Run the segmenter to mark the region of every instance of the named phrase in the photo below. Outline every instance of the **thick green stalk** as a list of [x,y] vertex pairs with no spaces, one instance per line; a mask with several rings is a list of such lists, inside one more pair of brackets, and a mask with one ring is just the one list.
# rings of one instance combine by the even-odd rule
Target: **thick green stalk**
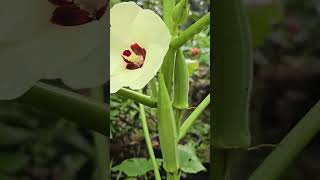
[[158,95],[158,91],[157,84],[155,76],[149,83],[149,84],[151,91],[151,98],[153,99],[157,99]]
[[174,112],[176,124],[177,130],[176,129],[177,134],[178,138],[180,134],[180,128],[183,112],[183,110],[179,109],[174,109]]
[[225,151],[221,149],[217,149],[213,147],[210,148],[213,148],[213,152],[214,156],[212,158],[212,169],[214,170],[210,171],[213,173],[209,175],[215,180],[223,180],[227,179],[225,177],[226,172],[227,156],[226,158],[227,154],[226,151]]
[[[164,59],[164,61],[161,70],[163,72],[164,76],[164,78],[169,95],[171,95],[172,86],[173,80],[173,76],[174,62],[176,49],[170,48],[169,49]],[[177,27],[173,22],[172,19],[173,10],[175,6],[175,0],[163,0],[163,19],[169,30],[172,36],[175,36]]]
[[212,110],[213,126],[212,125],[211,143],[214,149],[214,152],[211,157],[212,162],[218,159],[211,168],[212,176],[219,180],[225,180],[228,176],[226,169],[231,167],[227,159],[233,153],[228,149],[247,148],[250,144],[249,113],[249,99],[251,87],[252,73],[251,42],[248,23],[244,6],[241,0],[230,0],[226,1],[216,1],[214,8],[213,30],[215,38],[213,48],[215,58],[213,62],[214,71],[212,75],[214,86],[214,96],[215,106]]
[[197,34],[206,28],[210,25],[210,12],[208,13],[202,17],[196,22],[189,27],[177,37],[171,41],[170,45],[172,49],[176,49],[180,47],[193,38],[193,36]]
[[150,107],[157,107],[157,101],[151,98],[151,97],[138,92],[124,88],[122,88],[117,92],[116,93],[117,95],[130,99],[135,100],[135,101]]
[[36,107],[40,109],[44,109],[59,114],[67,119],[72,121],[81,126],[86,128],[91,129],[100,133],[107,136],[109,135],[109,127],[107,126],[107,122],[109,117],[108,104],[98,102],[93,99],[87,98],[76,93],[75,93],[43,83],[37,83],[37,84],[17,100],[23,103],[29,104]]
[[[109,161],[108,163],[109,155],[109,148],[107,142],[107,137],[104,136],[100,134],[94,132],[93,135],[94,137],[96,157],[96,168],[97,166],[96,173],[96,180],[104,180],[108,179],[108,171],[109,173],[108,167]],[[90,90],[90,96],[95,99],[99,101],[104,102],[104,99],[103,88],[94,88]]]
[[165,57],[164,56],[164,61],[162,67],[161,66],[161,71],[162,71],[164,75],[164,80],[169,94],[171,97],[172,92],[173,82],[174,68],[175,62],[175,58],[176,50],[172,48],[169,48],[169,49]]
[[189,116],[184,122],[181,126],[180,129],[179,140],[183,138],[186,134],[190,128],[197,119],[209,104],[210,102],[210,93],[197,107]]
[[213,21],[215,42],[214,42],[215,58],[213,62],[214,72],[213,70],[214,93],[215,107],[212,114],[213,120],[213,145],[217,148],[247,148],[250,144],[249,117],[249,99],[252,77],[252,67],[251,48],[249,28],[245,10],[241,0],[230,0],[228,1],[216,1],[214,12],[215,19]]
[[163,0],[163,19],[169,29],[172,34],[173,34],[174,30],[174,25],[172,19],[173,10],[175,6],[175,0]]
[[154,171],[155,175],[155,179],[157,180],[161,180],[161,176],[160,175],[158,166],[156,160],[152,145],[150,137],[150,135],[147,123],[145,112],[144,106],[145,105],[139,104],[140,112],[140,116],[143,128],[144,135],[148,150],[153,166]]
[[165,179],[170,180],[180,180],[180,176],[179,173],[167,173],[167,178]]
[[277,147],[264,161],[253,173],[248,180],[275,180],[279,179],[282,174],[297,156],[303,149],[314,137],[320,130],[320,100],[300,121],[285,137],[280,143]]

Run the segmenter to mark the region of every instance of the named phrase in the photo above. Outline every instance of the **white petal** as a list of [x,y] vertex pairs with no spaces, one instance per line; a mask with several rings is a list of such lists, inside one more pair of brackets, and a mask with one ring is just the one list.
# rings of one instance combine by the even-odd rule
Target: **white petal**
[[134,31],[131,28],[131,24],[135,18],[142,9],[136,3],[132,2],[125,2],[123,3],[119,3],[113,6],[110,11],[110,19],[111,29],[114,34],[115,35],[124,39],[126,39],[126,37],[129,37],[130,31]]
[[130,43],[124,39],[117,37],[114,32],[112,28],[111,30],[110,35],[110,74],[113,74],[118,73],[123,70],[125,66],[124,63],[124,62],[121,56],[124,50],[128,49],[130,47]]
[[[24,93],[34,85],[34,83],[40,79],[42,74],[43,69],[37,68],[41,66],[35,61],[32,60],[26,61],[22,55],[18,58],[11,59],[12,54],[17,53],[14,49],[5,49],[5,52],[2,48],[0,51],[0,100],[6,100],[13,99],[18,97]],[[18,53],[26,53],[22,51],[27,49],[21,49]]]
[[141,73],[141,69],[137,69],[135,70],[127,70],[120,74],[116,75],[111,75],[110,78],[110,93],[114,93],[118,91],[121,87],[126,87],[130,85],[132,81],[135,81],[140,77]]
[[47,30],[50,25],[51,25],[50,20],[52,13],[54,10],[54,6],[47,0],[10,0],[1,2],[0,11],[0,20],[1,24],[0,33],[0,44],[9,44],[24,40],[28,40],[34,38],[39,34]]
[[135,41],[139,42],[142,46],[146,47],[150,44],[158,44],[162,46],[168,46],[171,38],[171,35],[167,27],[160,17],[157,14],[150,10],[144,10],[139,12],[139,13],[134,20],[131,27],[130,27],[133,31],[132,30],[132,35]]
[[[107,42],[106,36],[107,30],[107,23],[105,23],[106,18],[104,17],[100,22],[92,22],[81,26],[73,27],[65,27],[57,26],[51,29],[45,34],[39,36],[31,41],[24,41],[15,45],[11,45],[7,47],[1,46],[0,53],[0,99],[8,99],[17,97],[21,95],[33,85],[37,81],[42,78],[60,78],[59,69],[68,64],[77,62],[82,60],[92,52],[93,52],[97,45],[104,41]],[[102,79],[93,79],[92,84],[103,81]],[[97,71],[100,77],[101,72]],[[78,84],[73,84],[76,85],[81,86]]]
[[108,56],[107,46],[105,42],[104,44],[100,45],[97,49],[90,54],[89,57],[84,60],[71,65],[72,66],[65,66],[65,67],[60,77],[62,77],[63,82],[67,84],[70,87],[74,89],[89,88],[99,86],[105,83],[109,78],[109,71],[107,58]]
[[[132,2],[128,3],[120,3],[114,6],[111,10],[111,29],[110,33],[111,37],[111,44],[110,75],[110,92],[113,93],[117,91],[122,87],[128,86],[133,89],[141,89],[154,77],[161,66],[165,55],[168,49],[171,38],[170,32],[165,24],[159,16],[150,10],[142,10],[139,6]],[[133,43],[137,43],[142,47],[146,49],[146,57],[144,65],[140,69],[130,70],[125,69],[125,65],[121,57],[121,54],[124,50],[129,48]]]

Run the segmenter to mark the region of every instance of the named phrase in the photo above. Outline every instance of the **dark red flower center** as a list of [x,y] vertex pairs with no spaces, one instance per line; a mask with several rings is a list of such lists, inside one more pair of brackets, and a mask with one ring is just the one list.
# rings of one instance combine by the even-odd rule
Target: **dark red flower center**
[[144,63],[146,55],[146,50],[139,45],[140,44],[135,43],[130,46],[130,49],[127,49],[122,52],[122,55],[121,55],[126,64],[126,69],[133,70],[137,69],[142,67]]
[[106,4],[102,7],[100,7],[93,11],[89,11],[80,7],[78,3],[77,5],[73,0],[47,0],[51,3],[57,6],[51,17],[50,21],[54,24],[60,25],[63,26],[73,26],[82,25],[90,22],[95,20],[99,20],[104,14],[106,10],[107,6],[107,1]]

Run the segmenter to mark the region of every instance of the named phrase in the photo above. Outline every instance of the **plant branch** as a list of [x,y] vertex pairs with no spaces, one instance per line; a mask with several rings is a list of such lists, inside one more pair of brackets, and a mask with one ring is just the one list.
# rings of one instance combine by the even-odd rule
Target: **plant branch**
[[213,166],[214,166],[212,173],[212,178],[215,180],[225,180],[226,169],[227,159],[227,152],[223,149],[212,148],[215,156],[210,158]]
[[75,93],[43,83],[39,82],[32,88],[17,100],[21,102],[38,108],[47,110],[51,112],[57,113],[64,117],[68,120],[70,120],[81,126],[98,132],[104,135],[109,135],[109,127],[106,125],[109,118],[108,104],[97,102],[93,99],[88,98]]
[[206,96],[206,97],[197,107],[184,122],[181,126],[180,129],[179,140],[183,138],[186,134],[190,128],[197,119],[209,104],[210,102],[210,94]]
[[210,24],[210,12],[208,13],[202,17],[197,21],[189,27],[176,38],[172,40],[170,46],[172,47],[170,48],[176,49],[180,47],[186,43],[188,41],[193,38],[193,36],[199,33],[204,29],[208,27]]
[[117,92],[116,93],[117,95],[130,99],[131,99],[145,105],[153,108],[157,106],[157,101],[152,98],[151,97],[135,91],[124,88],[122,88]]
[[144,135],[147,146],[151,160],[152,162],[155,175],[155,179],[157,180],[161,180],[161,176],[160,175],[158,166],[156,160],[152,145],[150,137],[150,135],[147,123],[145,112],[144,106],[143,104],[139,104],[140,112],[140,118],[142,123]]
[[174,31],[174,25],[172,19],[173,10],[175,6],[175,0],[163,0],[163,19],[170,31],[172,34]]
[[264,161],[253,173],[248,180],[275,180],[279,178],[283,172],[292,162],[295,158],[320,130],[320,100],[300,121],[285,137],[280,143],[277,147]]

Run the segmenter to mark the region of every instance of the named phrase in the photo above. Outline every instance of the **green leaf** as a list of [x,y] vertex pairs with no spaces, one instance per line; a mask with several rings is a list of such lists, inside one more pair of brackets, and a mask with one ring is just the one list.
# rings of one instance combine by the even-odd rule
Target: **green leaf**
[[201,171],[205,171],[206,169],[202,164],[195,152],[194,146],[190,143],[186,145],[180,145],[178,146],[179,152],[180,168],[183,172],[188,173],[193,173],[193,174],[197,173]]
[[[130,177],[141,176],[145,174],[149,171],[153,169],[152,161],[150,159],[142,158],[131,158],[133,159],[128,159],[124,161],[119,165],[112,168],[112,171],[119,171],[124,173],[128,176]],[[158,166],[161,166],[162,162],[162,159],[156,159]]]
[[193,76],[192,75],[199,67],[199,62],[195,60],[188,60],[190,59],[186,60],[187,65],[189,74],[189,76]]
[[[8,173],[12,173],[12,174],[17,172],[25,167],[26,167],[27,164],[30,158],[29,159],[28,155],[20,153],[9,153],[1,152],[0,155],[0,171],[3,172]],[[4,178],[0,178],[1,180]]]

